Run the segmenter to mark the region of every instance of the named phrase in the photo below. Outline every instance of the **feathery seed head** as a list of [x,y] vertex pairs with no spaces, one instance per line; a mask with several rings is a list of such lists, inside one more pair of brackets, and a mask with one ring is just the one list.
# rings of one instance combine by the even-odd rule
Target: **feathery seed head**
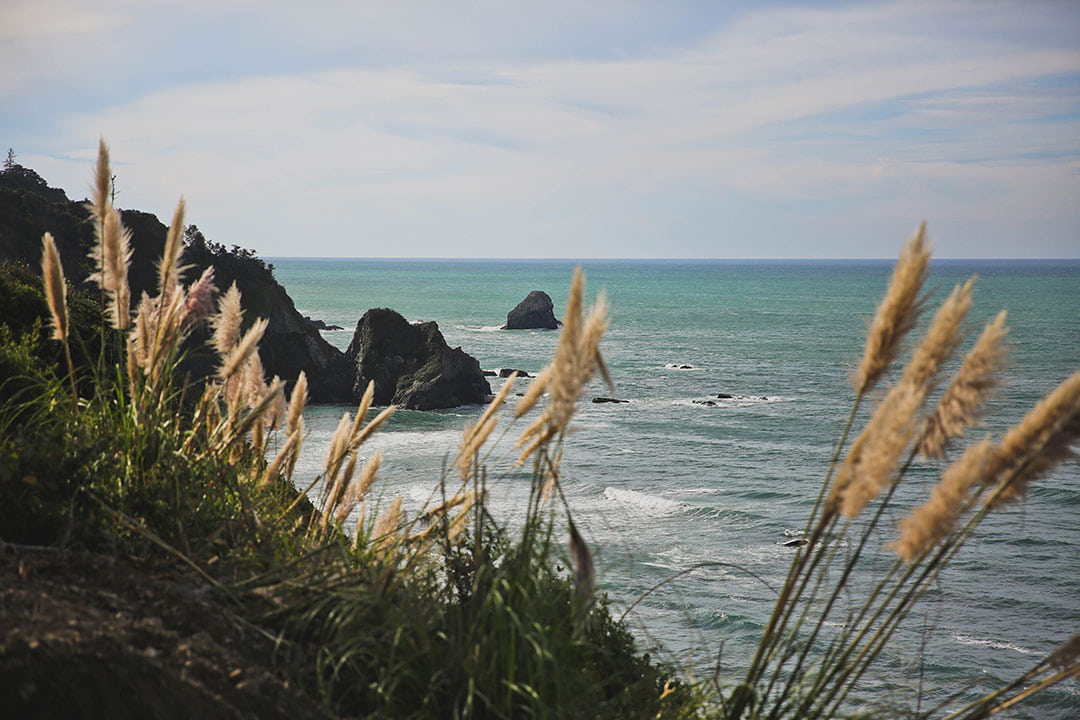
[[106,211],[111,202],[110,193],[112,180],[109,156],[109,150],[103,138],[99,138],[99,143],[94,182],[92,211],[99,226],[104,222]]
[[303,411],[306,405],[308,397],[307,392],[307,380],[305,371],[301,371],[294,386],[292,394],[290,398],[289,405],[286,417],[286,427],[290,433],[295,432],[302,418]]
[[549,365],[542,370],[533,380],[525,392],[523,397],[517,403],[514,413],[514,419],[520,418],[531,410],[546,390],[551,376],[551,366]]
[[398,532],[402,522],[402,498],[399,493],[394,498],[391,504],[377,519],[372,533],[375,545],[375,551],[382,559],[386,560],[389,554],[399,541]]
[[181,322],[186,325],[192,325],[200,323],[208,319],[214,311],[214,299],[218,291],[214,281],[214,266],[208,266],[197,281],[190,286]]
[[220,299],[217,313],[211,322],[214,328],[213,345],[219,357],[223,360],[233,351],[239,340],[242,317],[241,302],[241,294],[234,282]]
[[1023,497],[1029,484],[1051,472],[1058,464],[1077,455],[1075,446],[1080,439],[1080,372],[1076,372],[1064,381],[1035,406],[1020,422],[1006,433],[1000,444],[1000,471],[997,484],[985,501],[988,508],[995,509],[1006,503],[1019,500]]
[[218,374],[223,380],[227,380],[237,373],[244,363],[254,354],[258,352],[258,345],[268,325],[268,320],[261,318],[255,321],[240,341],[225,359]]
[[1007,363],[1007,351],[1006,336],[1009,330],[1005,323],[1007,312],[1001,311],[994,320],[988,323],[972,348],[965,357],[960,369],[941,397],[933,413],[928,420],[919,441],[919,452],[925,459],[941,458],[949,442],[953,439],[963,436],[965,430],[979,420],[984,410],[986,402],[1000,383],[1000,374]]
[[68,334],[69,321],[66,300],[66,283],[59,255],[53,238],[50,233],[45,233],[43,237],[43,246],[42,265],[45,295],[50,312],[53,331],[51,338],[66,342]]
[[946,469],[927,502],[914,510],[899,523],[901,537],[889,545],[904,562],[910,563],[952,533],[973,489],[984,485],[992,479],[996,449],[987,437],[980,442],[970,446],[960,458]]
[[925,387],[918,387],[906,382],[901,382],[893,386],[877,408],[855,443],[837,474],[836,484],[842,491],[840,511],[849,519],[857,516],[869,501],[877,497],[881,491],[890,485],[904,450],[908,447],[914,434],[916,412],[925,398]]
[[971,294],[975,278],[973,277],[961,285],[957,285],[938,310],[925,337],[916,350],[904,371],[905,380],[915,386],[927,385],[932,388],[935,378],[956,349],[962,338],[962,323],[970,309],[972,301]]
[[869,329],[863,356],[854,377],[855,392],[862,395],[874,386],[894,360],[904,337],[914,325],[918,314],[918,298],[929,267],[930,249],[925,237],[925,223],[922,223],[915,234],[905,245],[895,266],[889,286],[879,306]]
[[185,207],[185,200],[181,197],[174,212],[171,225],[168,230],[162,256],[158,263],[159,279],[159,292],[164,298],[172,293],[173,289],[179,282],[182,269],[179,265],[179,260],[182,250],[182,242]]

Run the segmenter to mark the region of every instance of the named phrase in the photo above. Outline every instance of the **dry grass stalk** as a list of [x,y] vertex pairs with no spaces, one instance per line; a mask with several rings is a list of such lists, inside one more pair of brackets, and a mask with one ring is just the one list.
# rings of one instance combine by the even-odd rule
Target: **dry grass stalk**
[[360,474],[349,484],[341,504],[336,513],[336,520],[343,524],[358,502],[364,500],[375,480],[383,456],[377,451],[361,470]]
[[904,380],[917,387],[926,386],[929,392],[937,375],[959,345],[962,338],[962,323],[970,309],[972,301],[971,294],[975,278],[971,278],[962,285],[957,285],[938,310],[924,339],[914,353],[904,372]]
[[[488,421],[502,406],[509,394],[518,376],[518,371],[513,371],[506,381],[486,407],[484,412],[476,423],[473,428],[482,428]],[[470,438],[467,430],[462,446],[470,444]]]
[[992,480],[996,447],[987,437],[980,442],[968,447],[963,455],[946,469],[927,502],[914,510],[899,523],[901,538],[889,545],[904,562],[910,563],[952,533],[973,489],[984,485]]
[[[962,323],[971,305],[971,291],[974,278],[955,288],[936,314],[923,340],[915,350],[899,381],[892,387],[850,449],[831,489],[829,509],[834,511],[839,499],[841,512],[850,519],[857,516],[869,501],[877,497],[890,483],[902,455],[914,437],[916,414],[930,392],[942,367],[949,359],[961,340]],[[915,263],[924,267],[920,272],[909,271],[900,275],[910,283],[912,278],[925,272],[924,263]],[[904,294],[914,299],[918,292],[918,288],[906,290]],[[891,286],[887,298],[893,294]]]
[[915,234],[904,246],[893,272],[889,287],[877,310],[868,332],[863,357],[855,373],[854,384],[857,394],[862,395],[871,389],[880,379],[897,355],[902,339],[913,327],[918,315],[918,298],[929,267],[930,251],[925,236],[925,223],[922,223]]
[[50,313],[52,329],[52,338],[66,343],[68,335],[69,319],[66,301],[66,283],[59,255],[53,238],[50,233],[45,233],[43,237],[43,246],[42,265],[45,295]]
[[396,410],[398,406],[390,405],[385,408],[381,411],[368,423],[358,432],[352,437],[349,443],[349,448],[354,451],[383,425],[387,420]]
[[349,431],[351,424],[351,417],[347,411],[342,417],[332,437],[327,452],[324,469],[324,475],[325,483],[322,495],[324,500],[330,496],[333,485],[337,480],[338,473],[346,455],[349,438]]
[[526,394],[515,412],[515,417],[519,417],[532,407],[545,388],[549,393],[550,402],[539,418],[522,433],[514,447],[525,447],[518,461],[519,465],[539,447],[565,431],[576,409],[577,402],[586,384],[592,377],[601,361],[599,343],[607,327],[607,303],[603,296],[599,297],[586,320],[581,319],[584,290],[584,275],[579,267],[575,272],[568,297],[562,332],[553,363],[547,367]]
[[241,294],[234,282],[219,300],[218,312],[211,321],[214,330],[213,335],[213,346],[220,358],[226,358],[239,341],[242,317],[241,302]]
[[[1080,659],[1080,633],[1076,633],[1068,640],[1056,649],[1047,659],[1048,663],[1063,670],[1073,667]],[[1080,678],[1080,669],[1077,669],[1076,676]]]
[[913,439],[915,427],[915,415],[925,396],[925,388],[916,387],[905,381],[893,386],[878,407],[849,452],[847,457],[837,473],[832,497],[840,499],[840,511],[849,519],[857,516],[869,501],[877,497],[891,482],[901,456]]
[[[409,541],[424,541],[431,537],[441,527],[446,527],[448,539],[452,542],[460,531],[459,525],[468,520],[469,514],[476,500],[477,495],[473,490],[459,493],[417,518],[418,522],[426,527],[421,530],[408,536]],[[442,518],[449,518],[452,509],[461,508],[454,516],[443,523],[437,522]]]
[[291,458],[293,458],[298,450],[299,436],[295,434],[289,434],[284,443],[272,461],[268,465],[264,472],[260,481],[260,486],[265,486],[274,480],[283,470],[286,471],[286,480],[291,482],[291,474],[288,470],[288,464]]
[[572,521],[569,524],[569,547],[571,559],[575,571],[574,578],[575,594],[582,598],[591,598],[595,590],[595,567],[591,552],[583,539],[580,535]]
[[253,353],[257,353],[258,345],[268,325],[268,320],[261,318],[255,321],[239,342],[230,352],[225,359],[219,372],[219,377],[225,382],[235,375],[250,358]]
[[402,498],[399,493],[394,498],[390,505],[377,519],[372,532],[373,548],[378,556],[384,560],[388,559],[390,553],[399,543],[399,530],[402,524]]
[[[108,311],[111,326],[117,329],[127,329],[131,322],[131,304],[130,289],[127,281],[132,251],[130,247],[131,233],[122,223],[119,211],[107,205],[107,200],[103,210],[103,219],[96,220],[96,242],[91,254],[96,270],[88,279],[99,285],[109,298]],[[95,202],[95,213],[98,208]]]
[[158,264],[159,284],[159,290],[161,297],[169,299],[174,289],[180,282],[180,276],[184,269],[178,264],[182,250],[182,239],[185,208],[185,202],[181,196],[174,213],[173,218],[168,230],[162,256]]
[[570,288],[559,342],[557,346],[548,387],[550,402],[545,412],[552,427],[566,427],[576,407],[576,380],[580,374],[580,363],[578,341],[582,331],[583,274],[580,268],[576,268]]
[[523,397],[517,403],[514,414],[515,419],[520,418],[531,410],[546,391],[551,375],[551,369],[549,365],[543,369],[533,380],[525,392]]
[[194,325],[206,321],[214,313],[214,300],[218,291],[214,281],[215,272],[213,266],[208,266],[203,272],[199,279],[189,289],[181,321],[184,325]]
[[498,418],[494,416],[488,416],[486,420],[482,418],[476,425],[468,425],[465,430],[461,448],[456,458],[456,463],[461,481],[465,483],[471,478],[473,470],[474,460],[482,447],[498,424]]
[[302,427],[303,417],[303,412],[308,400],[307,382],[306,373],[301,371],[297,379],[290,397],[288,409],[286,415],[286,427],[289,433],[292,434]]
[[1077,455],[1074,446],[1080,438],[1080,371],[1065,380],[1029,412],[1022,421],[1007,432],[1000,443],[1000,471],[998,483],[986,499],[987,507],[995,509],[1006,503],[1019,500],[1023,497],[1029,484],[1048,473],[1062,461]]
[[921,455],[928,459],[943,457],[944,451],[950,441],[963,436],[965,430],[979,420],[986,402],[1000,382],[1000,374],[1005,366],[1007,358],[1006,334],[1010,331],[1006,325],[1006,311],[1001,311],[984,329],[980,336],[965,358],[955,378],[943,394],[934,411],[928,420],[921,436],[918,448]]
[[108,147],[102,137],[99,141],[97,161],[95,168],[95,172],[93,192],[93,202],[90,208],[94,215],[99,234],[104,221],[110,204],[110,193],[112,181]]
[[364,420],[373,400],[374,390],[374,380],[368,382],[369,383],[362,397],[357,410],[351,427],[349,433],[350,438],[356,437],[360,430]]

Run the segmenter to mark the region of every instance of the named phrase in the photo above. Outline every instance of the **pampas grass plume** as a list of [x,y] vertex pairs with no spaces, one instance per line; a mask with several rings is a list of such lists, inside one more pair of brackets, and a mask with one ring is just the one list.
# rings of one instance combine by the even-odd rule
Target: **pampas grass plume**
[[1003,504],[1021,499],[1025,494],[1028,485],[1053,470],[1060,462],[1077,454],[1073,446],[1080,438],[1080,372],[1076,372],[1064,381],[1033,408],[1020,422],[1006,433],[1000,444],[1000,470],[998,484],[985,500],[990,509],[998,509]]
[[522,397],[517,404],[514,413],[514,418],[518,419],[530,411],[546,391],[551,375],[551,367],[546,367],[534,378]]
[[952,532],[972,489],[986,484],[992,477],[996,448],[988,437],[980,442],[968,447],[964,454],[946,469],[927,502],[914,510],[899,523],[901,537],[890,546],[904,562],[910,563]]
[[53,238],[50,233],[45,233],[43,237],[43,246],[42,265],[45,295],[50,312],[53,331],[51,338],[66,342],[68,335],[69,321],[66,300],[66,283],[59,255]]
[[927,459],[941,458],[949,442],[953,439],[963,436],[965,429],[979,420],[987,400],[1000,383],[1000,374],[1006,365],[1007,355],[1006,336],[1009,330],[1006,324],[1006,311],[1002,311],[988,323],[972,348],[966,356],[955,378],[945,391],[927,422],[919,443],[919,453]]
[[224,362],[219,373],[222,380],[227,380],[235,375],[238,371],[249,359],[253,353],[257,353],[258,345],[268,325],[268,320],[261,318],[256,320],[233,350],[229,353]]
[[971,307],[972,301],[971,294],[975,278],[973,277],[961,285],[957,285],[938,310],[924,339],[914,353],[904,372],[904,380],[915,386],[930,386],[942,367],[952,355],[962,339],[962,323]]
[[286,415],[286,427],[290,434],[296,432],[301,426],[303,418],[303,412],[308,400],[307,381],[306,373],[302,370],[297,378],[293,391],[290,397],[288,409]]
[[242,317],[241,302],[241,294],[234,281],[219,301],[218,312],[211,321],[214,329],[213,340],[214,349],[222,360],[228,357],[235,347],[239,340]]
[[182,239],[185,210],[185,200],[181,197],[174,212],[173,218],[168,230],[162,256],[158,264],[159,280],[159,292],[163,298],[169,297],[178,283],[180,274],[183,270],[178,263],[182,250]]
[[376,553],[385,560],[398,539],[398,530],[402,523],[402,497],[399,493],[394,498],[390,506],[377,518],[372,534],[374,540]]
[[214,299],[218,291],[214,281],[214,266],[208,266],[203,272],[198,281],[192,284],[189,289],[181,321],[183,324],[190,325],[201,323],[206,320],[212,315],[214,308]]
[[892,387],[863,430],[838,473],[834,487],[840,489],[841,501],[840,511],[849,519],[857,516],[865,506],[890,484],[899,459],[914,435],[915,415],[925,396],[924,390],[903,381]]
[[922,223],[915,234],[905,245],[895,266],[888,289],[877,310],[868,332],[863,357],[854,375],[854,384],[857,394],[862,395],[873,387],[892,363],[898,353],[901,341],[914,325],[918,314],[918,297],[929,267],[930,251],[925,236],[925,223]]

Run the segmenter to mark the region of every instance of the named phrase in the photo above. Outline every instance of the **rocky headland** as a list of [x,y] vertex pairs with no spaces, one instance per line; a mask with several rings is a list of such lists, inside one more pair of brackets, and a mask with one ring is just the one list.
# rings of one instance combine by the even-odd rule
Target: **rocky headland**
[[[214,266],[216,287],[223,291],[235,282],[243,297],[245,327],[259,316],[270,321],[258,351],[268,378],[277,375],[291,385],[302,371],[306,373],[312,403],[356,403],[370,379],[376,380],[376,404],[397,403],[412,409],[435,409],[483,402],[490,390],[477,361],[459,348],[450,350],[434,322],[413,326],[391,310],[370,310],[359,322],[348,352],[343,353],[324,339],[319,331],[329,327],[300,314],[283,286],[275,279],[272,266],[256,256],[254,251],[209,241],[194,224],[185,228],[182,262],[188,266],[186,281],[198,278],[206,267]],[[94,229],[86,201],[71,201],[62,189],[52,188],[34,171],[18,165],[0,171],[0,259],[22,264],[37,272],[40,266],[42,234],[49,231],[56,240],[67,279],[76,285],[86,285],[91,270],[89,256],[94,240]],[[132,259],[129,276],[133,299],[156,291],[156,262],[163,250],[168,228],[153,214],[124,209],[121,219],[131,232]],[[193,377],[210,377],[218,360],[205,349],[206,329],[191,338],[184,368]]]

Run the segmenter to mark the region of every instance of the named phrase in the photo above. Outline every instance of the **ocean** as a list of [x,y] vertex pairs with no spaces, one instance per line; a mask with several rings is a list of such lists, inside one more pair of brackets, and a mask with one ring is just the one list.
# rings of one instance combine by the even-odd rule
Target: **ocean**
[[[793,550],[783,545],[802,529],[852,401],[849,376],[861,354],[864,331],[886,286],[891,261],[624,261],[376,260],[269,258],[301,313],[347,329],[323,333],[329,342],[344,350],[365,309],[390,306],[412,321],[436,320],[450,346],[460,346],[486,369],[515,368],[535,373],[551,359],[558,331],[500,331],[508,312],[533,289],[549,293],[561,318],[573,267],[584,267],[589,300],[604,291],[611,305],[611,327],[601,346],[622,404],[592,404],[590,398],[612,394],[599,382],[588,388],[565,446],[564,481],[574,516],[596,557],[599,585],[619,615],[644,592],[678,572],[707,561],[731,564],[696,569],[650,593],[626,618],[644,646],[701,679],[718,671],[721,683],[738,680],[771,609],[773,594],[749,570],[774,587],[781,585]],[[989,518],[898,633],[867,686],[873,699],[909,705],[919,696],[924,710],[959,690],[969,699],[1021,674],[1080,629],[1080,463],[1073,461],[1030,489],[1027,500]],[[943,261],[934,261],[927,292],[933,307],[969,275],[978,275],[965,350],[987,321],[1003,308],[1009,311],[1011,366],[982,432],[1000,433],[1080,365],[1080,261]],[[383,451],[380,486],[385,498],[402,493],[406,510],[419,508],[429,497],[466,424],[481,412],[480,406],[444,411],[399,411],[364,451]],[[523,511],[528,485],[505,440],[491,459],[495,513],[511,526]],[[320,472],[323,452],[345,406],[317,406],[306,413],[310,431],[296,479],[305,484]],[[902,509],[922,502],[937,476],[933,466],[918,462],[897,494],[897,509],[885,526],[869,565],[879,567],[892,559],[882,545],[893,538]],[[1070,718],[1080,717],[1080,685],[1068,680],[1009,717]]]

